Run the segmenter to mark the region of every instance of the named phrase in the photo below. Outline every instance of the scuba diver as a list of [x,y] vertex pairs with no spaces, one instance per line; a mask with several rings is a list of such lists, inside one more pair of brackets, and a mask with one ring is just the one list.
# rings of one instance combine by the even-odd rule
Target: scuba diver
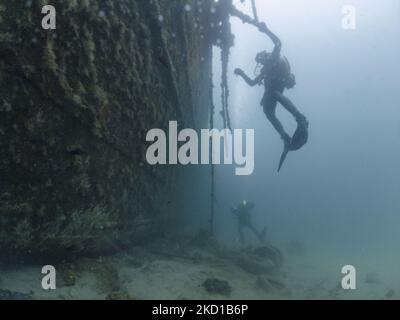
[[238,218],[238,229],[240,240],[243,244],[245,243],[244,232],[244,228],[249,228],[256,236],[261,243],[265,243],[266,227],[264,227],[262,231],[258,232],[253,225],[251,219],[251,210],[255,207],[254,203],[244,200],[235,208],[231,208],[231,212]]
[[[238,68],[234,71],[235,75],[241,76],[249,86],[261,85],[264,82],[265,92],[261,102],[264,112],[269,120],[284,142],[284,150],[279,165],[278,172],[279,172],[289,151],[293,151],[298,150],[306,144],[308,139],[308,128],[309,124],[305,116],[301,114],[292,102],[283,94],[284,90],[293,88],[296,84],[295,77],[291,72],[290,64],[286,58],[281,56],[281,49],[282,45],[280,39],[272,32],[269,29],[265,23],[257,23],[258,30],[268,35],[274,44],[274,48],[272,54],[264,51],[257,54],[255,59],[257,66],[261,66],[261,72],[254,80],[247,76],[244,71]],[[276,109],[278,101],[294,117],[297,123],[297,127],[296,131],[292,137],[285,131],[281,123],[276,116]]]

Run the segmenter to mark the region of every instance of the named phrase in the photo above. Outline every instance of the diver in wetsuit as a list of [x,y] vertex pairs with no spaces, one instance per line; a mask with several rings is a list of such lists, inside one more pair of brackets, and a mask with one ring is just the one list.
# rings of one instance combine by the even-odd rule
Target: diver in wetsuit
[[[259,23],[259,31],[266,33],[275,45],[272,54],[265,51],[258,53],[255,59],[258,65],[262,67],[260,74],[254,80],[249,77],[239,68],[235,69],[234,73],[244,79],[249,86],[253,86],[264,83],[265,91],[261,104],[267,117],[284,142],[284,151],[279,168],[280,169],[287,154],[290,151],[298,150],[307,143],[308,137],[308,122],[304,115],[302,115],[291,101],[287,97],[283,95],[284,90],[293,88],[296,84],[295,77],[291,72],[289,62],[285,57],[281,57],[281,49],[282,45],[280,39],[272,32],[268,28],[265,23]],[[298,126],[293,138],[285,131],[281,123],[276,116],[276,108],[278,102],[290,113],[294,116]]]
[[265,239],[266,230],[265,226],[262,231],[258,232],[253,225],[251,219],[251,210],[256,206],[251,202],[243,201],[235,208],[231,208],[231,212],[238,218],[238,229],[240,240],[243,244],[245,243],[244,232],[244,228],[249,228],[256,236],[261,243],[264,243]]

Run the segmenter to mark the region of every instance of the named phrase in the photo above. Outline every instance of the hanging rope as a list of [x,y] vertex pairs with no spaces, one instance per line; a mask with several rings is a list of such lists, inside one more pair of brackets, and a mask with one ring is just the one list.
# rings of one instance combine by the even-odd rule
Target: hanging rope
[[[230,11],[231,15],[236,17],[240,19],[243,23],[247,23],[252,25],[258,28],[262,27],[262,23],[259,21],[255,19],[254,19],[240,11],[232,5]],[[261,31],[259,32],[266,33],[265,31]]]
[[[228,128],[231,130],[231,124],[229,112],[229,103],[228,70],[230,49],[233,45],[233,36],[231,32],[230,17],[230,9],[232,5],[232,0],[221,0],[217,5],[217,15],[216,13],[217,20],[215,25],[219,25],[219,29],[215,33],[217,37],[214,44],[218,45],[221,49],[221,63],[222,67],[221,82],[221,104],[222,106],[221,115],[223,119],[223,125],[225,129]],[[214,235],[214,227],[215,205],[216,201],[215,194],[215,166],[211,162],[211,183],[210,206],[210,217],[209,222],[210,234]],[[213,95],[213,91],[214,87],[213,82],[213,77],[211,74],[210,83],[210,90],[209,94],[210,104],[210,129],[214,129],[214,121],[215,109]],[[212,159],[213,145],[213,139],[210,140],[210,154]]]
[[[242,21],[259,25],[257,10],[255,0],[251,0],[252,8],[254,19],[251,18],[243,14],[234,7],[231,0],[220,0],[217,5],[218,19],[217,21],[220,26],[218,30],[215,34],[218,34],[219,40],[215,42],[221,49],[221,63],[222,67],[221,82],[221,104],[222,106],[221,115],[223,119],[223,125],[225,129],[232,130],[229,109],[229,96],[228,73],[230,50],[233,45],[233,40],[234,38],[231,31],[230,16],[233,15],[242,19]],[[214,227],[215,205],[216,201],[215,194],[215,167],[211,162],[211,183],[210,206],[210,217],[209,222],[210,234],[213,235],[214,231]],[[209,94],[210,104],[210,129],[214,129],[214,122],[215,108],[213,100],[213,88],[214,88],[212,75],[211,74],[210,83],[210,90]],[[213,142],[211,138],[210,145],[210,154],[212,158],[213,146]]]
[[218,11],[217,9],[219,19],[218,23],[220,26],[218,32],[219,38],[217,44],[221,49],[221,62],[222,66],[221,85],[221,102],[222,108],[221,115],[223,119],[223,124],[225,129],[227,128],[231,129],[231,124],[229,112],[229,102],[228,73],[228,67],[229,61],[230,49],[233,45],[233,36],[231,31],[230,16],[230,10],[232,6],[232,0],[222,0],[217,5]]
[[257,12],[257,8],[256,5],[255,0],[251,0],[252,5],[253,17],[254,15],[254,20],[258,22],[259,21]]
[[227,48],[222,48],[221,53],[222,70],[221,81],[221,95],[222,111],[222,115],[224,124],[224,128],[227,128],[231,130],[231,125],[229,111],[229,104],[228,102],[229,96],[228,75],[227,77],[228,69],[229,57],[230,51],[229,47]]
[[[260,27],[260,23],[258,19],[257,9],[255,0],[251,0],[252,9],[254,18],[249,17],[238,10],[234,7],[231,0],[220,0],[217,5],[217,13],[215,16],[216,19],[214,25],[219,25],[218,29],[213,31],[213,44],[218,45],[221,49],[221,63],[222,67],[221,82],[221,102],[222,106],[221,115],[223,119],[223,126],[231,131],[231,121],[229,111],[229,96],[228,73],[230,50],[233,45],[233,40],[234,38],[231,31],[230,16],[232,15],[237,17],[245,23],[249,23]],[[211,163],[211,176],[210,207],[209,230],[212,236],[214,233],[214,228],[215,206],[216,201],[215,192],[215,165]],[[214,123],[215,109],[213,95],[214,84],[213,83],[213,76],[211,73],[210,78],[209,98],[210,100],[210,121],[209,125],[210,129],[214,129]],[[210,139],[209,153],[212,159],[213,145],[213,139]]]
[[[215,167],[213,163],[211,163],[211,182],[210,205],[210,217],[209,222],[210,234],[213,235],[214,233],[214,226],[215,204]],[[211,130],[214,128],[214,120],[215,108],[213,100],[213,91],[214,87],[213,82],[213,76],[211,73],[210,78],[209,98],[210,100],[210,122],[209,126]],[[213,144],[213,139],[210,139],[209,154],[212,160]]]

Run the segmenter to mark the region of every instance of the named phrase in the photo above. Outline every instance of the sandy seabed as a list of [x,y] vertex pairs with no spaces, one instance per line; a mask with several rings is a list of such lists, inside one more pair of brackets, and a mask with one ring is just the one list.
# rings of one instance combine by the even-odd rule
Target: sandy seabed
[[[262,299],[398,299],[400,295],[400,279],[399,274],[388,272],[384,274],[370,270],[357,273],[357,290],[343,290],[341,286],[341,259],[333,254],[322,255],[310,252],[300,255],[283,251],[284,262],[278,269],[266,256],[261,260],[248,255],[253,249],[234,249],[221,246],[215,242],[202,239],[200,244],[188,239],[173,241],[166,241],[150,245],[134,247],[129,251],[123,252],[110,256],[93,259],[83,258],[72,261],[68,261],[55,265],[57,272],[57,290],[42,290],[41,284],[42,278],[41,265],[2,269],[0,275],[0,289],[26,294],[33,299],[109,299],[120,300],[124,299],[147,300],[201,299],[208,300],[231,299],[235,300]],[[206,287],[206,281],[217,281],[216,286]]]

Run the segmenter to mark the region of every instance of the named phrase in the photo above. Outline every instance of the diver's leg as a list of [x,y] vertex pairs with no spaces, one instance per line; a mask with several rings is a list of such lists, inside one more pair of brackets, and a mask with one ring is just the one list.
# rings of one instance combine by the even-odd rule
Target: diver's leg
[[266,241],[267,226],[266,228],[264,225],[264,227],[260,233],[260,241],[261,243],[265,243]]
[[288,98],[282,94],[284,93],[278,91],[274,91],[274,96],[279,103],[290,113],[292,114],[297,121],[298,123],[299,121],[304,122],[304,121],[308,124],[308,123],[304,115],[299,112],[299,111],[289,98]]
[[243,227],[240,225],[239,224],[238,231],[241,243],[244,244],[245,244],[245,240],[244,236]]
[[278,100],[276,99],[274,94],[270,94],[272,95],[266,95],[263,100],[263,104],[264,112],[266,115],[268,119],[275,129],[279,134],[284,141],[286,143],[290,143],[291,138],[285,131],[280,121],[277,119],[276,114],[276,108]]
[[249,227],[256,236],[260,242],[261,243],[265,243],[266,229],[267,231],[266,227],[263,228],[261,232],[260,232],[254,228],[255,227],[251,225],[250,227],[249,225]]
[[253,225],[249,225],[249,229],[254,233],[259,240],[261,242],[262,242],[261,239],[261,234],[255,229]]

